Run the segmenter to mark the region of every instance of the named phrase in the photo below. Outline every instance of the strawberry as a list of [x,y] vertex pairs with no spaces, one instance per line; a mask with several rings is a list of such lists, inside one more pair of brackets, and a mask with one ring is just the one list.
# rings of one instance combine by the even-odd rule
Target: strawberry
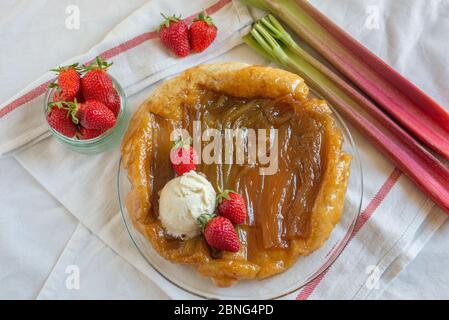
[[202,214],[198,219],[198,221],[203,228],[203,232],[206,242],[213,248],[220,250],[234,252],[238,252],[240,248],[240,244],[238,236],[231,221],[225,217],[206,214]]
[[120,111],[121,103],[120,97],[118,93],[115,89],[112,89],[112,91],[108,93],[105,101],[103,101],[99,100],[104,103],[104,105],[110,109],[113,113],[116,119]]
[[223,191],[219,190],[218,201],[219,199],[218,213],[222,216],[227,218],[235,224],[240,224],[244,222],[246,218],[247,214],[245,202],[242,196],[234,191],[228,190]]
[[59,92],[56,91],[53,96],[53,102],[58,102],[62,101],[62,99],[59,93]]
[[113,83],[111,78],[107,72],[107,69],[113,64],[105,61],[99,56],[96,58],[96,62],[84,68],[85,74],[81,80],[82,89],[85,100],[97,100],[104,103],[107,99],[109,94],[114,90]]
[[76,102],[72,103],[66,103],[69,105],[70,113],[75,124],[79,124],[86,129],[107,130],[115,125],[116,119],[112,111],[108,109],[105,105],[98,101],[94,100],[88,100],[85,102],[80,104]]
[[80,69],[77,63],[69,66],[60,67],[56,69],[52,69],[50,70],[59,73],[56,83],[52,83],[48,86],[51,88],[56,88],[61,99],[67,101],[72,101],[79,94],[81,85],[80,76],[79,71]]
[[105,130],[91,129],[87,129],[83,127],[80,127],[78,134],[78,138],[81,140],[87,140],[95,138],[99,136],[105,132]]
[[78,102],[84,102],[84,98],[81,89],[77,94],[74,99],[70,99],[68,100],[62,98],[61,94],[57,91],[54,93],[53,98],[53,102],[58,102],[65,101],[74,102],[76,98],[77,103]]
[[192,24],[189,29],[190,41],[191,50],[197,52],[201,52],[205,50],[215,39],[217,35],[217,29],[213,22],[211,17],[207,15],[206,11],[202,11]]
[[176,172],[178,176],[182,176],[183,174],[196,169],[196,165],[198,157],[194,149],[191,145],[191,139],[189,138],[188,140],[184,140],[180,139],[175,143],[170,152],[170,158],[172,166]]
[[166,17],[165,15],[161,14],[164,18],[164,22],[160,25],[159,30],[159,36],[161,41],[163,45],[169,49],[175,54],[180,57],[187,56],[190,52],[189,36],[188,27],[186,23],[178,17],[174,16]]
[[76,96],[74,102],[75,100],[79,103],[81,103],[85,101],[85,100],[82,90],[80,90],[80,91]]
[[102,103],[112,111],[115,117],[117,117],[120,111],[121,102],[119,94],[113,86],[113,83],[111,78],[107,72],[107,69],[113,64],[105,61],[99,56],[98,56],[95,63],[85,68],[86,73],[81,81],[82,85],[82,91],[86,100],[96,100]]
[[66,136],[71,138],[75,136],[76,132],[76,125],[72,121],[70,117],[67,109],[63,107],[62,103],[53,103],[48,106],[47,120],[50,126],[55,130]]

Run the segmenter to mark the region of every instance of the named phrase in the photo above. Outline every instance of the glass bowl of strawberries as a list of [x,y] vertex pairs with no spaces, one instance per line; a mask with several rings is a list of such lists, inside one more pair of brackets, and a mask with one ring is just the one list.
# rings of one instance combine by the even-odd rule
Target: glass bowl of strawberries
[[102,152],[119,144],[126,128],[128,115],[127,110],[127,100],[123,90],[119,83],[107,72],[112,63],[105,61],[99,56],[95,61],[88,65],[75,64],[50,70],[57,73],[57,77],[54,82],[50,83],[44,101],[44,115],[50,131],[61,142],[69,148],[77,152],[92,154]]

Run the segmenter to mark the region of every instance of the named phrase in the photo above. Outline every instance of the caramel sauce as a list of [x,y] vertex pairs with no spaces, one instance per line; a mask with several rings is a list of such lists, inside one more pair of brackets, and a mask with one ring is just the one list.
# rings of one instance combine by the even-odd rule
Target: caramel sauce
[[[183,106],[183,119],[181,123],[151,114],[153,145],[150,164],[151,204],[153,213],[150,219],[155,219],[158,211],[159,192],[168,181],[175,176],[169,162],[169,153],[171,144],[169,140],[170,134],[175,128],[186,128],[193,137],[193,120],[201,121],[202,130],[209,128],[219,129],[222,134],[222,145],[224,150],[225,143],[224,132],[225,128],[256,129],[278,129],[278,169],[274,175],[260,175],[259,168],[268,166],[248,162],[248,153],[245,151],[243,164],[206,164],[201,162],[196,170],[204,174],[216,189],[232,189],[243,195],[247,206],[248,217],[244,225],[238,226],[245,260],[261,265],[266,254],[275,256],[280,269],[289,264],[288,251],[291,240],[308,237],[310,233],[310,217],[316,197],[322,173],[323,125],[321,121],[302,112],[298,112],[297,108],[304,108],[289,95],[276,100],[264,99],[241,99],[205,90],[194,104]],[[181,240],[171,239],[168,246],[175,248],[181,246]],[[205,150],[210,141],[201,141],[201,150]],[[221,158],[225,159],[223,150]],[[234,149],[237,142],[234,138]]]

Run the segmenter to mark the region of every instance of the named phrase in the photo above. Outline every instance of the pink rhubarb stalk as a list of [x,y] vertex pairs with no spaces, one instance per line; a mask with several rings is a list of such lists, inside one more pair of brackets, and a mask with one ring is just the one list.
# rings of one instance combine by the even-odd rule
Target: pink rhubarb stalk
[[272,17],[268,16],[256,23],[250,33],[243,38],[249,45],[269,59],[278,63],[292,70],[305,79],[306,83],[327,100],[380,151],[388,158],[442,209],[449,213],[449,170],[405,130],[386,114],[372,101],[323,64],[310,55],[296,44],[277,21]]
[[269,10],[279,17],[301,38],[309,45],[318,52],[339,71],[406,129],[436,152],[449,159],[449,113],[431,98],[372,53],[315,8],[307,0],[255,0],[248,3],[260,3],[264,8]]

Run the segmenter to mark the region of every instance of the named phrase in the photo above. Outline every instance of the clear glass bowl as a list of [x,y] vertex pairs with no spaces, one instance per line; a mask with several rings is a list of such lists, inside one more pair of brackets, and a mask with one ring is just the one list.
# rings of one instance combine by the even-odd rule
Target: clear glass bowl
[[67,137],[55,130],[48,124],[46,114],[48,102],[50,102],[56,90],[57,89],[48,89],[45,96],[44,103],[44,111],[43,113],[50,132],[63,144],[69,148],[77,152],[89,154],[93,154],[100,153],[117,145],[120,143],[128,124],[129,114],[126,95],[118,82],[111,76],[113,84],[119,95],[121,104],[119,114],[117,118],[115,126],[111,128],[101,135],[93,139],[86,140],[82,140]]
[[285,272],[264,280],[244,280],[229,288],[217,288],[209,279],[202,276],[191,266],[171,263],[160,256],[147,239],[134,228],[125,206],[125,199],[130,189],[126,171],[122,168],[122,162],[120,162],[117,180],[121,212],[127,230],[132,241],[148,264],[168,281],[179,288],[200,298],[215,299],[277,299],[294,292],[305,286],[327,269],[338,257],[348,243],[360,213],[363,191],[363,174],[359,154],[350,132],[342,119],[333,108],[335,121],[343,132],[344,138],[343,149],[354,157],[351,164],[349,181],[345,200],[345,204],[341,219],[332,232],[329,238],[322,247],[308,256],[300,257],[296,263]]

